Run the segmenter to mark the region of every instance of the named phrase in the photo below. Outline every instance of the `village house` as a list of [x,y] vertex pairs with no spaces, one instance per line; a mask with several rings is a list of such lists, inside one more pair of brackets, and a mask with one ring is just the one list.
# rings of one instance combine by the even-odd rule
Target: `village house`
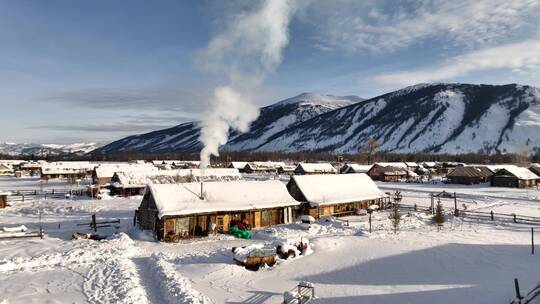
[[31,161],[29,162],[25,162],[19,165],[17,171],[20,172],[20,175],[24,175],[35,176],[39,174],[40,170],[41,167],[44,162],[35,162]]
[[69,180],[83,179],[92,176],[92,172],[95,165],[89,162],[79,161],[80,162],[74,161],[72,162],[68,161],[67,162],[63,162],[45,163],[41,165],[40,170],[40,175],[42,180],[59,179],[71,179]]
[[346,164],[341,168],[340,173],[344,174],[359,173],[366,173],[371,169],[372,165],[368,165],[350,164]]
[[415,162],[404,162],[407,168],[407,170],[414,172],[418,169],[419,165]]
[[491,179],[491,185],[497,187],[505,187],[522,188],[533,187],[537,185],[540,177],[538,176],[528,169],[523,167],[519,167],[514,165],[505,165],[500,167],[496,170]]
[[470,185],[490,182],[493,172],[488,168],[484,166],[459,166],[452,170],[447,176],[448,183],[453,184],[461,184]]
[[248,162],[244,168],[244,172],[247,173],[277,173],[280,166],[284,166],[286,164],[282,162]]
[[299,163],[296,168],[294,172],[294,174],[299,175],[320,174],[336,174],[336,169],[329,163]]
[[293,175],[287,186],[289,193],[298,201],[302,202],[301,213],[310,215],[316,218],[323,216],[339,216],[355,214],[359,210],[363,209],[366,210],[371,205],[379,205],[383,204],[386,196],[366,174],[360,173],[358,174],[313,175]]
[[198,168],[200,165],[200,161],[193,161],[173,160],[161,160],[157,161],[152,161],[153,164],[160,169],[164,170],[177,169],[181,169]]
[[181,183],[200,182],[223,181],[234,181],[243,180],[242,176],[237,169],[221,168],[209,168],[207,169],[189,169],[167,170],[162,170],[143,172],[139,171],[133,172],[116,172],[111,179],[111,194],[114,195],[126,196],[140,195],[144,194],[145,187],[149,184],[170,184]]
[[294,174],[295,168],[296,170],[296,165],[292,164],[285,164],[278,167],[278,173],[281,174],[286,174],[290,175]]
[[369,170],[367,174],[374,180],[387,182],[390,181],[394,181],[407,178],[409,174],[407,167],[404,163],[375,163]]
[[104,186],[108,185],[111,181],[111,179],[116,172],[145,172],[158,171],[159,169],[151,163],[145,163],[141,164],[133,163],[103,163],[98,165],[93,169],[92,176],[93,184],[96,186]]
[[216,231],[220,233],[227,233],[231,227],[231,222],[242,221],[249,224],[252,228],[256,228],[279,224],[292,222],[295,216],[295,209],[301,204],[292,198],[281,181],[270,180],[268,181],[243,181],[221,182],[174,184],[152,184],[148,185],[140,206],[136,213],[137,222],[141,229],[152,230],[157,239],[167,241],[203,236],[207,236],[212,223],[216,225]]
[[245,172],[244,170],[248,162],[238,161],[233,161],[232,163],[231,161],[227,167],[228,168],[238,169],[239,171],[239,172],[243,173]]

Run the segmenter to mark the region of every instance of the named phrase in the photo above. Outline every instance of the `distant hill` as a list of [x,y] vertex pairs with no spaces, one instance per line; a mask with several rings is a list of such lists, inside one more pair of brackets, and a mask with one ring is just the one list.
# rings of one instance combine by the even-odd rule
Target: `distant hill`
[[[319,115],[363,100],[362,98],[354,96],[341,97],[329,95],[322,95],[311,93],[304,93],[297,96],[280,101],[272,105],[261,108],[259,117],[252,124],[249,132],[242,134],[231,132],[229,143],[221,148],[227,150],[239,150],[252,149],[266,142],[268,138],[290,127]],[[200,134],[200,128],[197,122],[189,122],[170,128],[139,135],[130,136],[104,146],[94,152],[95,154],[128,151],[132,151],[152,153],[175,152],[198,152],[201,148],[201,144],[198,139]]]
[[44,144],[22,143],[23,144],[15,143],[5,142],[0,144],[0,154],[11,155],[37,155],[41,156],[50,155],[61,155],[72,154],[83,155],[89,153],[97,148],[97,143],[86,143],[64,144]]

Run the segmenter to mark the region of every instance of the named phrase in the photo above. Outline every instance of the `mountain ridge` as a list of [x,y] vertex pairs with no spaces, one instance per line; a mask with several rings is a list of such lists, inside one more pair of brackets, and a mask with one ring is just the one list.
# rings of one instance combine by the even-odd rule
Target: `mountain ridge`
[[[227,151],[270,151],[293,152],[303,151],[349,153],[356,153],[369,138],[379,141],[381,151],[399,153],[448,153],[452,154],[475,153],[506,153],[524,151],[537,152],[540,148],[540,89],[530,86],[515,84],[498,85],[451,83],[425,83],[411,86],[368,99],[351,96],[344,97],[303,93],[262,108],[260,117],[251,124],[250,131],[242,134],[231,132],[229,142],[220,149]],[[198,152],[201,146],[198,140],[198,125],[194,121],[168,129],[128,137],[112,143],[96,151],[103,153],[123,151],[156,152]]]

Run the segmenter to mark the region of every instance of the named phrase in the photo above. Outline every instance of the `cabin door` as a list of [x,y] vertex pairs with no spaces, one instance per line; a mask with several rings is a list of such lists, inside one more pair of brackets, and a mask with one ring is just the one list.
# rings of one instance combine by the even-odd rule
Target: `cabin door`
[[204,215],[198,215],[200,216],[196,216],[196,220],[195,233],[196,236],[207,236],[208,234],[208,220],[209,220],[208,216]]

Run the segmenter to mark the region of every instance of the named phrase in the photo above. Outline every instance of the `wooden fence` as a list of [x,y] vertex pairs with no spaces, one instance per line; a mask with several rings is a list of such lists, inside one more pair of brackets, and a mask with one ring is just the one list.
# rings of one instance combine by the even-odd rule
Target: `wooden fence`
[[10,193],[7,197],[8,202],[12,202],[25,201],[25,199],[32,199],[41,198],[48,199],[46,198],[57,199],[61,199],[66,198],[66,195],[72,196],[73,195],[82,195],[86,193],[86,189],[82,188],[78,188],[76,189],[57,189],[35,190],[4,190],[2,191]]
[[[530,224],[535,224],[540,225],[540,217],[531,216],[525,215],[520,215],[513,213],[510,214],[506,213],[497,213],[493,211],[480,211],[472,210],[458,209],[458,217],[467,218],[496,221],[511,221],[515,223]],[[428,207],[413,205],[408,205],[400,204],[400,209],[403,209],[413,211],[419,211],[432,212],[432,208]],[[451,209],[455,212],[454,208]]]

